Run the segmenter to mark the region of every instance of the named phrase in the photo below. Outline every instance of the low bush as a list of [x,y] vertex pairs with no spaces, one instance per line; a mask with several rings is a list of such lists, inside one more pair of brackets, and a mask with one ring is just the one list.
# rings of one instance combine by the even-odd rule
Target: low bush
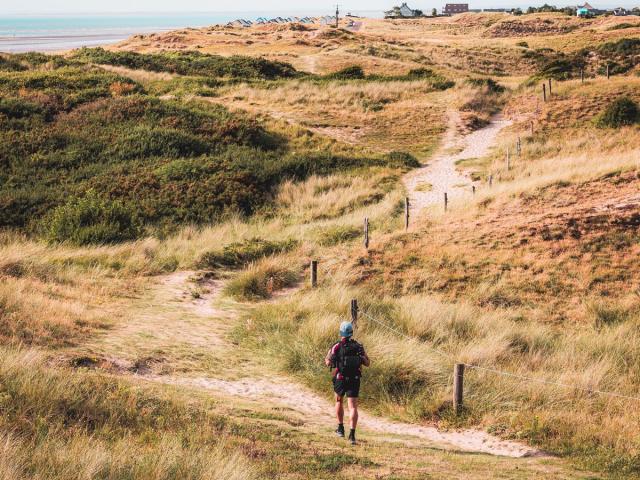
[[288,252],[292,250],[298,246],[298,241],[291,239],[280,241],[271,241],[258,238],[253,238],[240,242],[231,243],[221,250],[204,253],[198,263],[199,268],[240,268],[265,257]]
[[494,80],[490,78],[471,78],[465,81],[467,84],[473,87],[485,89],[489,93],[501,93],[505,91],[505,87],[501,85]]
[[362,67],[357,65],[352,65],[354,66],[349,66],[342,69],[333,73],[327,75],[326,78],[332,79],[345,80],[349,80],[364,79],[365,75],[364,71]]
[[318,238],[318,243],[323,246],[332,246],[351,241],[359,237],[361,233],[361,229],[348,225],[335,225],[337,226],[328,227],[319,231],[317,238]]
[[596,124],[602,128],[619,128],[619,127],[632,125],[636,123],[640,120],[640,111],[636,102],[628,97],[622,97],[615,100],[607,106],[605,110],[596,118]]
[[102,199],[92,190],[83,198],[69,200],[66,204],[55,209],[50,216],[45,219],[43,223],[46,238],[52,242],[68,242],[76,245],[103,244],[115,243],[135,239],[141,234],[142,228],[134,209],[118,201],[110,201]]
[[133,69],[142,69],[157,72],[165,72],[186,75],[248,79],[268,79],[291,78],[302,76],[300,72],[296,71],[290,64],[252,57],[235,55],[228,57],[201,53],[196,51],[181,52],[141,53],[123,51],[115,52],[105,50],[101,48],[82,48],[75,53],[72,58],[79,61],[110,65],[122,66]]
[[255,264],[228,282],[225,288],[225,293],[239,300],[258,300],[270,298],[274,292],[292,286],[298,282],[299,278],[298,272],[292,269],[281,266],[276,259],[256,264]]

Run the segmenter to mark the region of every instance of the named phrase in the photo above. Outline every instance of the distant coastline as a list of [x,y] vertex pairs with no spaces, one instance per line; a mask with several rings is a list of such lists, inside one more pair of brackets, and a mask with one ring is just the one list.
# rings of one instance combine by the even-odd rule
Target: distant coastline
[[[252,20],[261,17],[315,15],[329,14],[333,12],[271,12],[257,11],[255,12],[194,13],[176,14],[141,14],[69,15],[12,15],[0,16],[0,52],[17,53],[30,51],[47,52],[62,51],[77,48],[113,44],[124,40],[133,35],[191,27],[197,28],[210,25],[223,24],[241,18]],[[372,11],[352,11],[354,15],[381,17],[382,12]]]

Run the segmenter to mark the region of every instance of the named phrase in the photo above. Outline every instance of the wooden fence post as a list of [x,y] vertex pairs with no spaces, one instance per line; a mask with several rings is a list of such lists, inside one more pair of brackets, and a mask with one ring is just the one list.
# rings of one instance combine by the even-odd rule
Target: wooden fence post
[[506,165],[507,171],[510,171],[510,151],[508,147],[507,146],[506,157]]
[[610,67],[609,63],[607,63],[606,68],[606,75],[607,79],[610,79]]
[[475,197],[476,190],[476,186],[474,185],[472,185],[472,192]]
[[444,194],[444,207],[445,213],[448,209],[448,195],[446,191]]
[[581,79],[581,83],[584,83],[584,68],[581,68],[581,73],[580,71]]
[[405,197],[405,230],[408,230],[409,226],[410,210],[410,202],[409,197]]
[[351,321],[354,327],[358,319],[358,304],[357,299],[352,299],[351,302],[350,310],[351,316]]
[[364,219],[364,245],[367,250],[369,247],[369,221],[368,217]]
[[546,102],[547,100],[546,89],[546,85],[544,82],[542,86],[543,88],[543,101]]
[[530,121],[530,126],[531,136],[535,135],[534,134],[534,122],[532,121]]
[[492,187],[493,180],[493,176],[491,173],[489,176],[489,187]]
[[548,79],[548,83],[549,97],[553,96],[552,95],[552,79],[550,78]]
[[314,259],[311,263],[311,285],[312,289],[317,287],[317,281],[318,261]]
[[455,364],[454,369],[454,382],[453,397],[454,411],[457,416],[462,412],[463,404],[463,390],[464,372],[465,364]]

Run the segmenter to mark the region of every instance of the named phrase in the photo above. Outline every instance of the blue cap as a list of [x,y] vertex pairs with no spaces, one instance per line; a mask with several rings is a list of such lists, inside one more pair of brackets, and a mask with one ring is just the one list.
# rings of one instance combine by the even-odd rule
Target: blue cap
[[350,322],[345,321],[341,323],[340,328],[340,336],[343,337],[351,337],[353,334],[353,326],[351,322]]

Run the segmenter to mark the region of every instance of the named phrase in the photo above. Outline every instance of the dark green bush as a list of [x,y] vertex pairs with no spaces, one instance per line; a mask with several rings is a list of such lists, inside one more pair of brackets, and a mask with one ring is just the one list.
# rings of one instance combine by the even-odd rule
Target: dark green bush
[[112,201],[101,198],[94,191],[89,191],[84,198],[76,198],[57,208],[44,221],[43,225],[47,239],[52,242],[67,242],[77,245],[102,244],[114,243],[136,239],[140,234],[142,229],[134,209],[118,201]]
[[327,74],[327,78],[333,79],[344,80],[351,80],[364,79],[365,75],[364,71],[361,66],[353,65],[354,66],[349,66],[328,75]]
[[505,87],[501,85],[491,78],[471,78],[466,80],[466,83],[474,87],[486,89],[490,93],[501,93],[505,91]]
[[122,66],[133,69],[141,69],[158,72],[166,72],[184,75],[194,75],[248,79],[266,79],[293,78],[303,75],[287,63],[271,61],[266,59],[235,55],[230,57],[206,54],[195,51],[183,52],[168,52],[149,54],[122,51],[118,52],[107,51],[101,48],[83,48],[74,53],[73,59],[86,62]]
[[290,251],[297,247],[299,243],[296,240],[290,239],[282,241],[271,241],[258,238],[252,238],[247,240],[230,244],[219,250],[205,253],[198,263],[199,268],[239,268],[259,259],[276,254],[283,253]]
[[628,97],[622,97],[615,100],[610,104],[606,108],[597,118],[596,121],[597,125],[602,128],[617,128],[634,124],[640,120],[640,111],[637,104],[633,100]]
[[394,151],[388,153],[384,155],[384,160],[387,166],[395,168],[417,168],[421,166],[420,162],[412,155],[406,152]]

